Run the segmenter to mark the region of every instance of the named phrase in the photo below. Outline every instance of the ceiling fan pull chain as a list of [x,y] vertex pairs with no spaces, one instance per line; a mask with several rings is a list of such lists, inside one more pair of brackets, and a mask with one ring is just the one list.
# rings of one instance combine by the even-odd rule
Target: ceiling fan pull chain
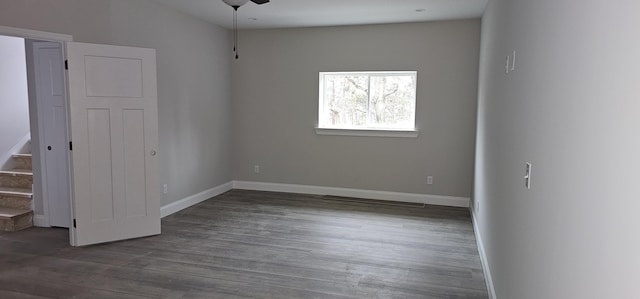
[[[238,35],[237,14],[238,8],[250,1],[249,0],[221,0],[226,4],[234,9],[233,22],[233,40],[234,46],[233,50],[235,54],[235,58],[238,59],[239,57],[238,52],[239,54]],[[256,4],[264,4],[270,2],[269,0],[250,0]]]
[[239,57],[238,53],[239,53],[238,35],[237,15],[237,7],[235,11],[234,10],[235,18],[235,26],[234,24],[235,30],[235,59],[238,59]]
[[237,10],[236,11],[234,7],[233,18],[233,50],[235,53],[237,44],[236,46],[237,38],[236,40],[237,30]]
[[237,9],[240,7],[233,7],[234,9],[233,28],[234,34],[234,45],[235,59],[237,59],[239,58],[238,53],[239,48],[238,43],[238,36],[237,17]]

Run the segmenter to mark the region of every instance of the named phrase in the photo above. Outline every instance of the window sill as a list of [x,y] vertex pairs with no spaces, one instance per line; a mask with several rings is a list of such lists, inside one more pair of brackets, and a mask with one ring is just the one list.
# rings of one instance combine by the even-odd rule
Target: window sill
[[418,130],[385,130],[363,129],[344,129],[322,128],[315,128],[316,134],[321,135],[353,136],[370,137],[390,137],[413,138],[418,138]]

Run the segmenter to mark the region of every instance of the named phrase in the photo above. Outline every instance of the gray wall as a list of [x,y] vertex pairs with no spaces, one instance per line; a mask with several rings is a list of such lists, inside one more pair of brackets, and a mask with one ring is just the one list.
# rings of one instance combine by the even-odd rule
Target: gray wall
[[59,1],[29,0],[22,1],[0,0],[0,25],[68,34],[73,35],[75,41],[157,48],[160,154],[160,184],[167,183],[169,193],[162,198],[162,203],[166,204],[232,180],[230,159],[231,133],[231,72],[230,37],[227,30],[169,9],[152,2],[143,0],[63,0]]
[[19,38],[0,36],[0,168],[10,156],[10,150],[29,133],[29,117],[28,96],[24,40]]
[[[480,20],[385,25],[240,31],[240,59],[233,63],[233,93],[234,179],[241,180],[337,187],[470,197],[472,184],[480,26]],[[318,71],[417,70],[418,74],[416,123],[420,132],[418,138],[354,137],[316,135],[314,129],[317,123],[318,103]],[[434,184],[430,186],[425,183],[427,175],[434,175]],[[254,173],[254,164],[262,166],[259,174]]]
[[[498,298],[638,298],[640,270],[640,218],[637,214],[640,209],[638,186],[640,179],[640,37],[640,3],[634,0],[608,1],[526,1],[491,0],[482,23],[481,62],[479,84],[478,125],[474,197],[477,218]],[[517,49],[516,71],[506,76],[504,70],[504,58]],[[532,189],[524,189],[523,176],[527,160],[533,163]]]

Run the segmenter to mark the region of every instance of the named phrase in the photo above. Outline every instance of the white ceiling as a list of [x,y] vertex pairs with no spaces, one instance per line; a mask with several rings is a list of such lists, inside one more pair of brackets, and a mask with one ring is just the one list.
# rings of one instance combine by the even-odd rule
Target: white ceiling
[[[269,4],[257,5],[250,2],[240,8],[238,14],[238,24],[241,29],[303,27],[347,25],[417,22],[438,20],[476,18],[481,16],[488,0],[272,0]],[[153,0],[167,6],[227,28],[232,26],[232,9],[220,0]]]

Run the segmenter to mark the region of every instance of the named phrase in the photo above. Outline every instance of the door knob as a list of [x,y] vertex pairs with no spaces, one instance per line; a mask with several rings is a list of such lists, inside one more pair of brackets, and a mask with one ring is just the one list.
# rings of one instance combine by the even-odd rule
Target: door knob
[[47,146],[47,150],[51,151],[52,149],[52,147],[51,146]]

